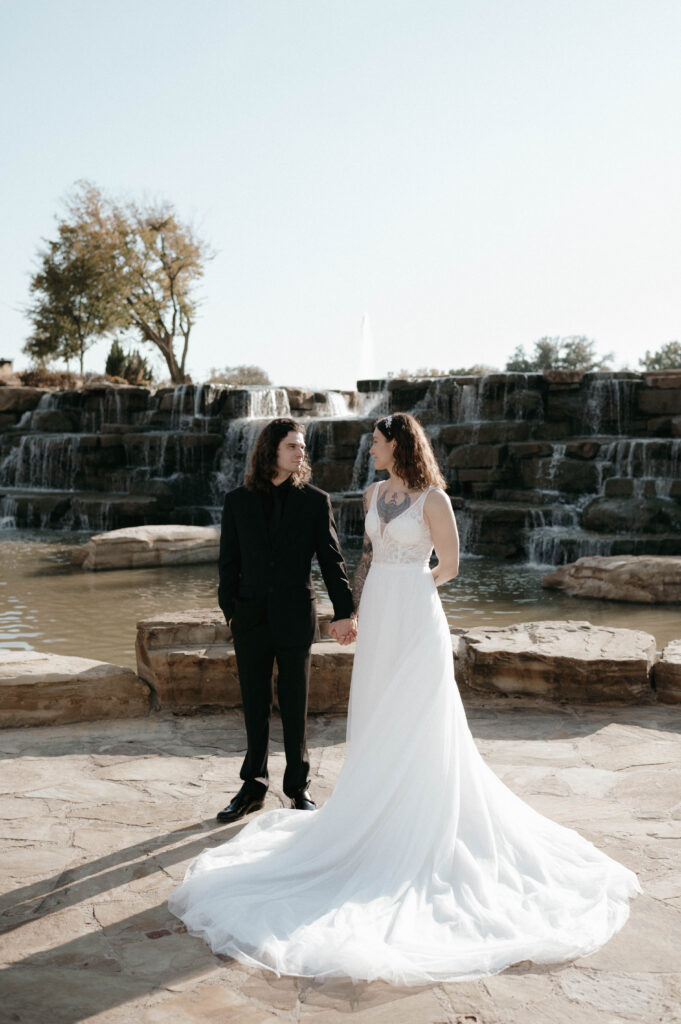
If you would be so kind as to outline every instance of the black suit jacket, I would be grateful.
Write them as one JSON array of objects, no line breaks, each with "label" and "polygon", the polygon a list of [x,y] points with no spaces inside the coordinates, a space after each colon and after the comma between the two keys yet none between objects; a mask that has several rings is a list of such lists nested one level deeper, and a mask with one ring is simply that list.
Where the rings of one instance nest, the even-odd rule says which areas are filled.
[{"label": "black suit jacket", "polygon": [[335,618],[347,618],[353,613],[353,600],[341,553],[329,497],[324,491],[308,484],[300,488],[290,487],[279,526],[273,537],[269,537],[261,493],[242,486],[228,493],[224,502],[220,544],[218,601],[227,621],[233,620],[233,630],[244,630],[265,610],[274,641],[288,647],[312,643],[316,624],[316,601],[310,574],[312,558],[316,555],[333,605]]}]

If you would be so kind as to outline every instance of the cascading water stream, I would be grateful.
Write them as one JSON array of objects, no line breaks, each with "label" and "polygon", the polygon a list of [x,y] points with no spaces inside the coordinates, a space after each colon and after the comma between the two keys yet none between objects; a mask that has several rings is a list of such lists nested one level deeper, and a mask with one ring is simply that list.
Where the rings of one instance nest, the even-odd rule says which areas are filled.
[{"label": "cascading water stream", "polygon": [[370,449],[373,441],[373,432],[362,434],[353,466],[352,474],[351,487],[352,491],[363,491],[372,484],[375,478],[375,468],[373,460],[369,454]]},{"label": "cascading water stream", "polygon": [[[648,378],[629,376],[545,377],[540,374],[489,374],[481,377],[361,382],[359,394],[278,388],[201,385],[158,389],[101,387],[43,395],[32,410],[18,415],[0,434],[0,525],[113,527],[146,522],[210,522],[218,519],[225,491],[242,484],[250,452],[261,427],[274,416],[292,414],[305,428],[315,483],[331,493],[342,533],[361,535],[362,508],[360,494],[376,477],[370,454],[372,421],[394,409],[409,408],[421,416],[444,474],[458,498],[457,513],[464,552],[528,558],[540,564],[555,563],[583,554],[628,551],[620,534],[607,534],[609,509],[628,496],[638,499],[634,511],[649,522],[659,509],[662,518],[653,530],[668,530],[658,545],[653,532],[642,538],[640,552],[673,552],[674,537],[665,524],[674,522],[666,507],[681,500],[681,439],[676,437],[674,381],[648,382]],[[588,516],[593,529],[581,529]],[[622,513],[615,528],[623,530]]]}]

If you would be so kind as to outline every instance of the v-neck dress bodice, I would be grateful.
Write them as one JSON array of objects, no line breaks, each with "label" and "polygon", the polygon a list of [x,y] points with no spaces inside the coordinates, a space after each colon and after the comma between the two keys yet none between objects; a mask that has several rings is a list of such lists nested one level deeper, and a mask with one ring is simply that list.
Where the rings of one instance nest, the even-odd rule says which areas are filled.
[{"label": "v-neck dress bodice", "polygon": [[424,507],[426,498],[432,487],[422,492],[408,507],[388,523],[382,524],[378,512],[378,495],[381,483],[374,487],[365,524],[365,529],[372,543],[372,564],[383,564],[410,565],[421,567],[428,564],[433,548],[433,544],[429,528],[424,516]]}]

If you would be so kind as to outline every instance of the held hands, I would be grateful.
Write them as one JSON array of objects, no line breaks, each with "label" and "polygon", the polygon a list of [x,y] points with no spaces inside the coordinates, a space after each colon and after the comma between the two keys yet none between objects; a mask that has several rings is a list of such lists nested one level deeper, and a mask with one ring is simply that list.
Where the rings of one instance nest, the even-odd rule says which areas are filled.
[{"label": "held hands", "polygon": [[354,615],[350,618],[338,620],[331,623],[329,629],[330,635],[340,644],[345,646],[351,643],[356,639],[357,633],[357,620]]}]

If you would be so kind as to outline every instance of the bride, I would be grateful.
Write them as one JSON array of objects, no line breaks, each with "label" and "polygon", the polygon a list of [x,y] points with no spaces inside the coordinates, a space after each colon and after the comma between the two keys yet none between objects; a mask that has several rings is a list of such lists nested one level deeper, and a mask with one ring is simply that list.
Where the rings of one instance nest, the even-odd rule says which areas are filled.
[{"label": "bride", "polygon": [[[171,895],[168,907],[217,952],[285,975],[386,980],[401,985],[468,979],[494,973],[522,960],[553,964],[593,952],[623,926],[629,914],[628,899],[641,890],[635,874],[603,853],[576,832],[545,818],[512,793],[484,763],[472,738],[454,678],[450,633],[436,587],[458,575],[458,542],[455,521],[429,441],[414,417],[400,413],[376,421],[371,452],[377,469],[388,470],[389,480],[372,485],[365,494],[365,545],[355,585],[362,590],[349,708],[347,754],[331,798],[317,811],[276,810],[259,815],[231,841],[202,853],[190,866],[184,881]],[[433,546],[439,563],[428,569]]]}]

